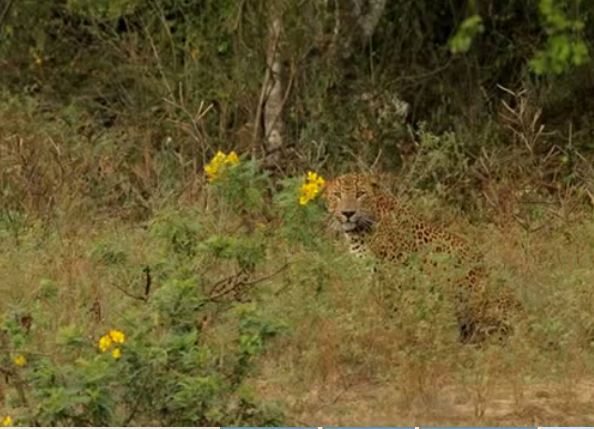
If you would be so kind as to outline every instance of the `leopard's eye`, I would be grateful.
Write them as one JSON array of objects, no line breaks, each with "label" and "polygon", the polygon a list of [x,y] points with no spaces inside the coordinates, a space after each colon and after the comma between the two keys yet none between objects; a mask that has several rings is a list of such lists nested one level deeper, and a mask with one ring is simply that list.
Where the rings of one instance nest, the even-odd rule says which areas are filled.
[{"label": "leopard's eye", "polygon": [[356,192],[356,198],[358,199],[363,197],[366,196],[366,192],[362,190],[360,190]]},{"label": "leopard's eye", "polygon": [[341,196],[341,192],[339,191],[335,191],[334,190],[333,195],[336,198],[340,198]]}]

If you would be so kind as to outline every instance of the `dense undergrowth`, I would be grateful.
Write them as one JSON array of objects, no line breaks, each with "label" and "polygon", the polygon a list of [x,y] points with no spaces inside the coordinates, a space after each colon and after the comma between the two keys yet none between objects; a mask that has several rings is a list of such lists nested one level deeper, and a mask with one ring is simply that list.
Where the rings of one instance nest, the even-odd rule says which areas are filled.
[{"label": "dense undergrowth", "polygon": [[[0,423],[23,425],[123,425],[428,424],[594,424],[579,386],[592,382],[594,358],[594,246],[594,183],[591,97],[594,73],[588,58],[593,44],[591,4],[577,0],[455,2],[389,1],[371,37],[363,38],[350,2],[206,1],[62,0],[50,2],[7,2],[0,18]],[[365,263],[349,256],[328,224],[320,200],[300,197],[300,185],[309,169],[329,178],[344,171],[387,172],[384,185],[409,203],[421,216],[465,236],[485,253],[492,285],[510,284],[527,311],[507,345],[463,346],[458,340],[450,302],[441,293],[444,275],[422,273],[417,266],[389,267],[390,276],[379,283]],[[271,17],[280,17],[283,29],[278,46],[283,65],[285,145],[279,169],[267,170],[258,127]],[[226,162],[220,177],[203,169],[218,151],[239,153]],[[501,415],[501,394],[511,400]]]},{"label": "dense undergrowth", "polygon": [[[477,211],[472,225],[456,205],[445,205],[438,192],[411,191],[407,199],[422,214],[468,237],[487,254],[491,282],[511,284],[528,311],[506,348],[488,344],[478,348],[460,345],[450,302],[440,294],[441,275],[428,276],[413,266],[398,267],[378,286],[365,263],[351,259],[327,227],[320,201],[299,201],[300,176],[273,185],[274,181],[247,157],[221,166],[223,172],[209,183],[201,170],[175,180],[155,172],[180,165],[166,152],[147,155],[140,165],[129,163],[115,140],[89,151],[76,141],[85,137],[66,131],[68,125],[22,106],[21,113],[6,109],[10,126],[2,136],[4,201],[1,224],[0,285],[2,296],[2,410],[19,424],[202,424],[296,424],[321,410],[333,416],[332,404],[309,409],[304,399],[313,387],[330,396],[361,383],[394,386],[399,419],[415,422],[411,409],[429,410],[443,388],[453,385],[468,393],[476,421],[486,421],[494,386],[511,386],[521,407],[523,391],[538,382],[577,383],[592,371],[594,324],[591,260],[593,256],[594,224],[577,191],[556,202],[547,200],[526,208],[518,203],[512,212]],[[152,195],[143,197],[133,177],[145,170],[155,186]],[[126,334],[123,344],[113,343],[102,353],[99,339],[114,328]],[[398,283],[405,295],[389,299],[407,303],[393,314],[384,293]],[[415,161],[435,165],[432,153]],[[37,126],[30,130],[26,118],[36,118]],[[111,354],[117,346],[122,356]]]}]

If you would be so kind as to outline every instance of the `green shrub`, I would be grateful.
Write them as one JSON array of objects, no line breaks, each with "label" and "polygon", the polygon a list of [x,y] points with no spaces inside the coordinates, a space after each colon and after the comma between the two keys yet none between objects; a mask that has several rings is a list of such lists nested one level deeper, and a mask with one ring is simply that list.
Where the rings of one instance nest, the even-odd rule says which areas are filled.
[{"label": "green shrub", "polygon": [[[558,0],[540,0],[539,11],[547,36],[545,48],[537,51],[530,63],[531,68],[537,75],[552,74],[559,75],[568,71],[571,67],[582,65],[589,60],[588,46],[582,35],[584,30],[585,21],[578,16],[572,19],[564,9],[570,9],[565,7],[566,3]],[[580,0],[576,0],[568,3],[575,3],[574,7],[579,8]]]},{"label": "green shrub", "polygon": [[245,381],[253,374],[255,363],[273,338],[286,331],[285,322],[265,310],[265,302],[259,299],[257,288],[250,287],[241,303],[228,296],[223,300],[213,299],[211,287],[219,282],[226,266],[257,276],[266,272],[267,256],[273,247],[296,240],[303,244],[314,238],[320,243],[321,208],[314,202],[299,205],[299,189],[302,179],[289,180],[273,199],[269,211],[282,218],[283,226],[276,232],[245,224],[242,220],[253,219],[262,223],[267,182],[255,162],[240,162],[223,168],[209,186],[209,207],[203,211],[185,208],[163,210],[155,215],[143,237],[147,250],[144,263],[150,267],[155,285],[147,284],[143,294],[135,292],[129,282],[137,260],[126,237],[108,236],[93,244],[87,258],[102,273],[101,278],[126,293],[125,301],[105,301],[115,309],[107,312],[109,320],[88,326],[69,323],[58,326],[53,336],[50,330],[54,326],[47,314],[58,293],[54,281],[42,278],[36,300],[28,305],[14,307],[4,316],[0,332],[7,340],[0,352],[1,366],[7,369],[8,391],[4,405],[17,424],[40,425],[195,425],[279,425],[284,419],[281,404],[260,401]]}]

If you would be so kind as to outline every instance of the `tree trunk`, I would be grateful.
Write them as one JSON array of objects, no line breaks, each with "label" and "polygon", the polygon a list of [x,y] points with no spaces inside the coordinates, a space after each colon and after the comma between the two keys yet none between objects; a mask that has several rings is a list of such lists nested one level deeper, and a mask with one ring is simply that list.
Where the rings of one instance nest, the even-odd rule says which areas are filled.
[{"label": "tree trunk", "polygon": [[262,145],[264,156],[264,167],[280,169],[284,144],[284,138],[285,126],[283,116],[284,97],[282,75],[282,62],[279,47],[282,26],[280,17],[276,16],[272,19],[270,31],[266,65],[266,71],[262,89],[254,133],[254,144],[260,136],[258,124],[262,129]]},{"label": "tree trunk", "polygon": [[345,60],[351,57],[355,46],[365,44],[372,37],[379,22],[385,10],[386,0],[356,0],[344,1],[344,0],[339,3],[334,32],[335,35],[332,50]]}]

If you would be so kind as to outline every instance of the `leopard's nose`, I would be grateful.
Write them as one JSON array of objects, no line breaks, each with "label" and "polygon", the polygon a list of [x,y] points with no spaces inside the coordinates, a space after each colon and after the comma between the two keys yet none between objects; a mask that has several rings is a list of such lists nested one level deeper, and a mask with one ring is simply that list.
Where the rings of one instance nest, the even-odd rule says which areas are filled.
[{"label": "leopard's nose", "polygon": [[342,215],[347,219],[345,220],[350,220],[350,219],[355,213],[355,211],[341,211]]}]

